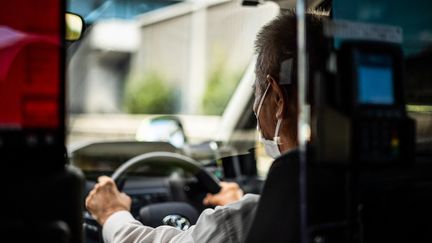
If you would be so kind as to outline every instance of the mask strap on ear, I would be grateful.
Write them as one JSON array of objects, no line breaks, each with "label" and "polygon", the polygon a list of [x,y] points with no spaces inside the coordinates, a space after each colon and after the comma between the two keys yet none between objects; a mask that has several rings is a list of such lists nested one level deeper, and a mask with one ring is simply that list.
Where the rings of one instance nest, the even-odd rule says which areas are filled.
[{"label": "mask strap on ear", "polygon": [[263,102],[268,91],[270,87],[270,83],[269,82],[265,90],[265,91],[262,96],[258,106],[257,115],[256,113],[257,119],[258,119],[260,112],[260,111],[262,107]]},{"label": "mask strap on ear", "polygon": [[274,136],[273,141],[276,142],[274,143],[279,145],[281,144],[280,139],[279,132],[282,121],[282,119],[278,119],[276,127]]}]

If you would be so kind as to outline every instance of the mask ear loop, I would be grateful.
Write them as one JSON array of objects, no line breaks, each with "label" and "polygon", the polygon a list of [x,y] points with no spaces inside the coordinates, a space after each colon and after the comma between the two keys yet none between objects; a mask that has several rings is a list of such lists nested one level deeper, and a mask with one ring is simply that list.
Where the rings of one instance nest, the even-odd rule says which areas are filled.
[{"label": "mask ear loop", "polygon": [[282,119],[278,119],[276,127],[274,136],[273,140],[275,144],[280,145],[281,145],[279,133],[280,128],[282,121]]},{"label": "mask ear loop", "polygon": [[[279,76],[279,84],[282,85],[290,85],[293,83],[294,69],[294,58],[290,57],[282,62],[281,64]],[[278,119],[277,123],[273,140],[275,144],[279,145],[283,144],[280,141],[280,135],[279,137],[280,128],[282,121],[282,119]]]},{"label": "mask ear loop", "polygon": [[258,109],[256,114],[257,124],[257,129],[259,136],[259,140],[262,140],[262,135],[261,130],[259,126],[259,116],[262,105],[266,95],[270,87],[270,83],[269,83],[266,88],[264,92],[258,105]]},{"label": "mask ear loop", "polygon": [[269,83],[266,88],[264,93],[263,94],[263,95],[259,103],[257,113],[256,115],[257,119],[258,120],[261,108],[262,108],[262,105],[266,95],[270,87],[270,83]]}]

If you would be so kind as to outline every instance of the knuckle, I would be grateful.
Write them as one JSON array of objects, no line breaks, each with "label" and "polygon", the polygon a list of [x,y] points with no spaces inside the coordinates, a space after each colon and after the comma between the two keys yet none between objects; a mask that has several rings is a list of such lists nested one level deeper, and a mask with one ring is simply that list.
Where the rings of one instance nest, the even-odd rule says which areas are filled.
[{"label": "knuckle", "polygon": [[111,187],[115,185],[114,181],[110,178],[110,179],[106,181],[106,185]]},{"label": "knuckle", "polygon": [[92,200],[89,198],[88,198],[85,203],[85,205],[87,209],[91,208],[91,206]]}]

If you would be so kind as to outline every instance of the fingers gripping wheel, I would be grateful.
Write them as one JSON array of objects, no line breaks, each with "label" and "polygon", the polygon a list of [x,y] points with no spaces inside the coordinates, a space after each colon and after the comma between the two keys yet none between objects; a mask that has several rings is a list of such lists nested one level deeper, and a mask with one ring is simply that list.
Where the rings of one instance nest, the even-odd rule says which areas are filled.
[{"label": "fingers gripping wheel", "polygon": [[[192,174],[193,174],[204,187],[206,191],[213,194],[218,193],[221,189],[218,179],[210,173],[204,169],[200,163],[188,157],[179,154],[168,152],[152,152],[137,156],[125,162],[113,173],[111,177],[117,185],[120,192],[123,188],[122,179],[124,178],[127,172],[131,170],[147,164],[151,164],[154,165],[154,161],[157,161],[157,164],[161,164],[165,163],[166,165],[179,167]],[[93,242],[102,242],[101,228],[98,224],[88,212],[84,212],[84,218],[85,220],[84,227],[86,234],[86,238],[91,240]],[[190,220],[194,221],[196,220],[193,216]],[[173,209],[172,204],[169,208]]]},{"label": "fingers gripping wheel", "polygon": [[194,175],[199,181],[206,188],[207,192],[214,194],[219,192],[221,188],[219,184],[219,180],[213,175],[204,169],[200,163],[186,156],[170,152],[151,152],[134,157],[124,163],[113,173],[111,177],[116,183],[120,190],[122,190],[122,185],[120,181],[129,170],[151,163],[157,160],[159,164],[165,163],[170,166],[175,166],[181,168],[190,173]]}]

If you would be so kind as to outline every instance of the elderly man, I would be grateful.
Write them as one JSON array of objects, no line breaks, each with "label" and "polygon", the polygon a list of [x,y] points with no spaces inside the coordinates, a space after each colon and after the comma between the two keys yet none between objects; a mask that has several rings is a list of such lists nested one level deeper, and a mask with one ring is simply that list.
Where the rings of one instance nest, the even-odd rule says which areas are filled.
[{"label": "elderly man", "polygon": [[[244,242],[253,221],[259,200],[259,195],[244,194],[236,183],[221,183],[222,190],[217,195],[208,195],[204,200],[204,204],[221,205],[213,209],[207,209],[203,211],[195,225],[184,231],[168,226],[162,226],[155,228],[142,225],[139,221],[135,220],[129,212],[131,204],[130,197],[119,191],[110,177],[102,176],[86,199],[86,206],[93,216],[103,227],[103,237],[106,242],[213,242]],[[296,18],[293,12],[280,15],[261,29],[256,40],[256,50],[258,55],[256,67],[255,100],[253,107],[266,152],[274,158],[291,151],[297,147],[297,116],[298,112],[297,97],[297,83],[294,71],[296,56]],[[319,13],[308,13],[308,26],[318,32],[325,14]]]}]

